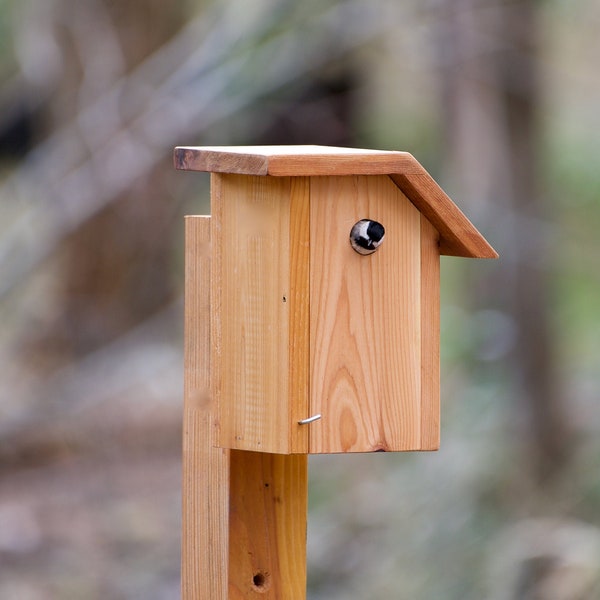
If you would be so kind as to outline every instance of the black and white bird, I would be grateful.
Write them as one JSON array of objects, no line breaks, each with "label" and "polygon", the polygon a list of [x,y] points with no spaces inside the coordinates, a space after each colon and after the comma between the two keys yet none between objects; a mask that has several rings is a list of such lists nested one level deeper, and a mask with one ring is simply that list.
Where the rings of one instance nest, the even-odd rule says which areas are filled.
[{"label": "black and white bird", "polygon": [[350,242],[354,250],[361,254],[366,255],[373,253],[379,247],[383,240],[385,235],[385,229],[379,222],[368,219],[362,219],[354,225],[350,233]]}]

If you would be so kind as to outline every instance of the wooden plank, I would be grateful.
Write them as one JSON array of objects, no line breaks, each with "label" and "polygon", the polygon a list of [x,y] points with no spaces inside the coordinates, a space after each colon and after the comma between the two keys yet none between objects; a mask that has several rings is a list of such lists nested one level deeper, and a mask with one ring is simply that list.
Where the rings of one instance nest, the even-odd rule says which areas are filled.
[{"label": "wooden plank", "polygon": [[290,216],[290,282],[289,293],[286,299],[289,304],[289,377],[290,433],[289,450],[293,453],[307,453],[309,448],[309,428],[298,424],[299,421],[308,417],[309,404],[310,330],[309,326],[310,252],[310,179],[305,177],[291,178]]},{"label": "wooden plank", "polygon": [[248,147],[224,147],[220,148],[200,147],[176,147],[174,153],[174,165],[176,169],[217,173],[243,174],[254,175],[268,175],[268,157],[262,153],[254,152]]},{"label": "wooden plank", "polygon": [[[421,423],[420,409],[421,395],[421,349],[420,214],[388,177],[358,177],[311,178],[311,237],[310,376],[312,413],[322,413],[322,419],[310,425],[310,452],[387,451],[420,449]],[[363,217],[380,221],[386,229],[385,241],[376,253],[367,256],[360,255],[351,248],[348,235],[353,225]]]},{"label": "wooden plank", "polygon": [[[294,384],[299,384],[302,378],[302,348],[293,348],[300,358],[297,363],[290,356],[290,341],[299,346],[304,334],[290,335],[291,310],[299,314],[308,310],[290,284],[299,284],[305,273],[295,273],[293,282],[289,268],[306,250],[297,247],[292,255],[290,244],[290,222],[292,206],[295,213],[306,211],[306,196],[299,181],[295,183],[293,195],[291,179],[283,178],[213,174],[213,239],[218,260],[213,271],[213,287],[218,290],[217,326],[218,336],[214,351],[220,357],[215,367],[215,397],[220,446],[229,448],[286,453],[306,450],[306,434],[291,429],[297,414],[305,414],[308,408],[293,403],[307,402],[307,395],[290,387],[290,367]],[[300,224],[298,236],[305,236],[306,225]],[[291,443],[299,443],[298,450]],[[297,325],[307,325],[304,320]]]},{"label": "wooden plank", "polygon": [[390,178],[403,192],[418,209],[440,233],[440,254],[472,258],[499,258],[497,253],[462,212],[423,168],[421,173],[406,173],[390,174]]},{"label": "wooden plank", "polygon": [[361,175],[388,174],[395,171],[406,172],[417,170],[421,167],[408,152],[386,151],[309,145],[305,146],[293,146],[176,147],[174,154],[174,164],[177,169],[259,175],[290,176],[345,175]]},{"label": "wooden plank", "polygon": [[439,450],[440,438],[440,270],[439,233],[421,214],[421,399],[421,450]]},{"label": "wooden plank", "polygon": [[306,548],[308,487],[307,482],[307,455],[280,455],[232,450],[231,455],[231,488],[229,578],[229,600],[246,600],[254,598],[277,600],[304,600],[306,596]]},{"label": "wooden plank", "polygon": [[210,336],[210,217],[190,216],[185,219],[185,315],[183,438],[182,519],[182,554],[181,587],[183,600],[225,600],[227,596],[228,525],[229,497],[229,451],[213,447],[215,440],[210,398],[210,362],[209,358]]},{"label": "wooden plank", "polygon": [[345,152],[326,152],[307,155],[303,154],[291,155],[275,155],[269,158],[268,173],[274,176],[334,176],[359,175],[375,175],[388,174],[390,169],[409,170],[414,167],[414,159],[410,154],[403,152],[388,152],[342,149]]}]

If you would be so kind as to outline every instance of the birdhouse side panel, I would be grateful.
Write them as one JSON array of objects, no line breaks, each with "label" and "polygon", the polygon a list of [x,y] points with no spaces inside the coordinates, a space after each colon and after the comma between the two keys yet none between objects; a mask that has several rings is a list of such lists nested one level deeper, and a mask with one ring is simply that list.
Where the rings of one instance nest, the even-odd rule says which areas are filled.
[{"label": "birdhouse side panel", "polygon": [[[310,451],[315,453],[413,450],[421,448],[421,214],[386,176],[311,177],[310,210],[311,227],[310,330],[310,381],[311,413],[322,413],[322,419],[310,425]],[[364,218],[379,221],[385,228],[385,238],[378,251],[366,256],[355,252],[349,241],[349,233],[355,223]]]},{"label": "birdhouse side panel", "polygon": [[217,258],[213,264],[214,310],[216,314],[215,338],[213,342],[214,396],[219,445],[228,448],[284,453],[290,452],[290,423],[293,410],[290,403],[290,342],[294,337],[290,332],[290,306],[298,308],[298,304],[290,301],[291,274],[290,217],[292,210],[292,184],[290,178],[229,175],[212,175],[212,224],[213,255]]}]

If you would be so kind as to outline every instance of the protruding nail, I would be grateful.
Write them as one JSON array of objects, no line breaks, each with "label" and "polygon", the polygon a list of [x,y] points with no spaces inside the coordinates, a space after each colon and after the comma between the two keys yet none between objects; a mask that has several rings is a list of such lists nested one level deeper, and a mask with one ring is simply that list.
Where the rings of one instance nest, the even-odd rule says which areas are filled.
[{"label": "protruding nail", "polygon": [[321,414],[317,414],[308,418],[298,421],[298,424],[302,425],[311,423],[320,419],[321,419],[322,415]]}]

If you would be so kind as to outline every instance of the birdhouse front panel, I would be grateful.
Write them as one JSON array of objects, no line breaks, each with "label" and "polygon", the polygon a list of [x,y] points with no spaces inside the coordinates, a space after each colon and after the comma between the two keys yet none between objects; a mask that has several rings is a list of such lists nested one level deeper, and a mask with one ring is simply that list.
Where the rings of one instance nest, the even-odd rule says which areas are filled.
[{"label": "birdhouse front panel", "polygon": [[185,147],[176,149],[175,162],[179,169],[211,171],[211,256],[211,385],[218,445],[222,447],[276,453],[314,453],[433,450],[439,447],[439,253],[467,257],[496,258],[494,250],[416,160],[409,153],[306,146],[281,147]]},{"label": "birdhouse front panel", "polygon": [[[309,444],[310,452],[334,452],[421,449],[422,326],[421,319],[421,214],[387,176],[311,177],[310,197],[310,414],[321,414],[322,418],[310,425]],[[355,223],[365,218],[383,224],[385,236],[378,250],[367,256],[356,252],[349,242],[349,233]]]}]

